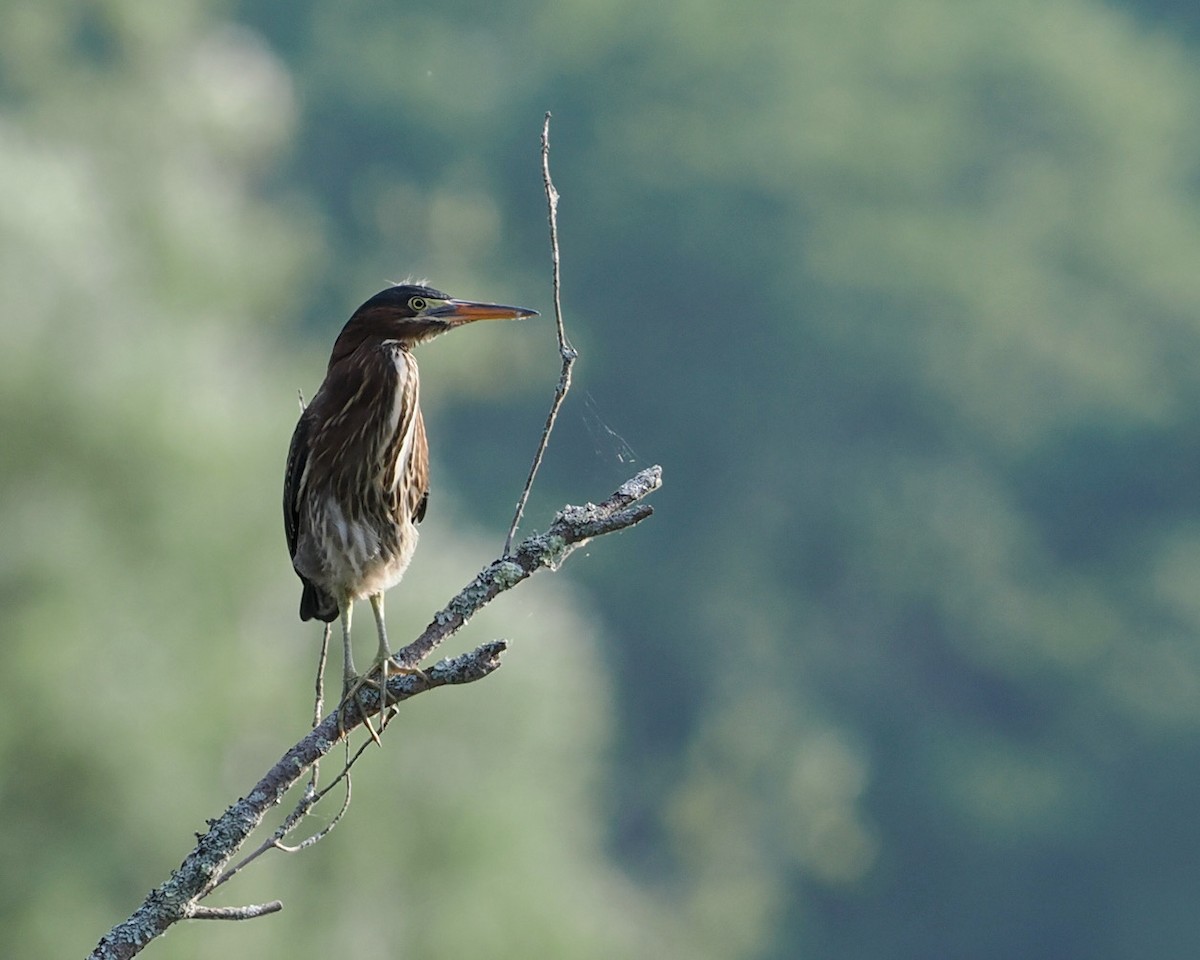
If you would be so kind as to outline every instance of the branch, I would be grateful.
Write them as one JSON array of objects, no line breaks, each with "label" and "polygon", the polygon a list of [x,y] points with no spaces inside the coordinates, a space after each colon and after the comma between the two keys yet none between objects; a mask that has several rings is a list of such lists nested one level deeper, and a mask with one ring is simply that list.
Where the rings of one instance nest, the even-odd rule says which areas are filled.
[{"label": "branch", "polygon": [[[412,668],[422,661],[446,638],[456,632],[481,608],[498,595],[543,568],[557,569],[569,554],[592,538],[633,526],[652,515],[652,506],[637,503],[662,485],[661,466],[651,466],[624,483],[610,498],[599,505],[567,506],[557,514],[549,529],[544,534],[528,537],[519,544],[514,552],[492,562],[441,611],[417,639],[394,656],[394,660],[402,667]],[[411,675],[398,678],[400,683],[412,680]]]},{"label": "branch", "polygon": [[553,427],[571,384],[572,367],[578,358],[578,353],[567,338],[564,325],[561,303],[560,257],[557,216],[559,194],[552,181],[549,164],[549,130],[551,115],[548,111],[545,115],[541,139],[542,176],[547,203],[552,265],[553,297],[558,347],[562,364],[552,403],[523,489],[518,501],[512,522],[504,544],[504,555],[509,554],[535,479],[545,454]]},{"label": "branch", "polygon": [[189,919],[230,920],[242,920],[251,919],[281,911],[283,906],[281,901],[276,900],[264,904],[239,907],[225,907],[211,908],[198,905],[193,905],[186,914]]},{"label": "branch", "polygon": [[[153,891],[129,918],[114,926],[98,943],[88,960],[126,960],[137,955],[149,943],[181,919],[249,919],[282,909],[278,902],[240,907],[205,907],[197,904],[224,879],[230,862],[268,812],[345,735],[367,718],[352,702],[342,712],[341,723],[336,709],[290,749],[249,791],[218,818],[208,822],[208,830],[167,881]],[[492,562],[440,611],[419,638],[396,655],[397,662],[414,667],[493,598],[543,568],[556,569],[572,551],[595,537],[630,527],[651,515],[652,507],[637,502],[661,486],[661,467],[651,467],[629,480],[601,505],[565,506],[545,533],[524,539],[514,553]],[[443,659],[425,671],[393,677],[388,683],[389,710],[397,703],[437,687],[474,682],[496,671],[507,644],[498,639],[452,659]],[[365,715],[378,711],[378,694],[364,689]]]}]

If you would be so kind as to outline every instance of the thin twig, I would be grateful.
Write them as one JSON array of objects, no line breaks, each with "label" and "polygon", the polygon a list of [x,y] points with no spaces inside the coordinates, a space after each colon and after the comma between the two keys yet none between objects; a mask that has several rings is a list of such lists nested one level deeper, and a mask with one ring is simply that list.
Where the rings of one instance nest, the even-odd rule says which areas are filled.
[{"label": "thin twig", "polygon": [[[331,639],[332,624],[327,622],[322,632],[322,638],[314,684],[314,706],[312,726],[315,730],[321,721],[324,705],[324,679],[328,658],[328,652]],[[318,759],[312,764],[306,796],[316,793],[319,780],[320,763]],[[302,391],[297,391],[302,414],[305,408],[305,402]],[[218,885],[240,869],[242,863],[232,871],[218,880]]]},{"label": "thin twig", "polygon": [[[299,843],[294,845],[284,844],[281,838],[276,840],[272,846],[286,853],[294,853],[314,845],[327,837],[340,822],[349,809],[352,797],[351,780],[346,769],[345,773],[346,789],[342,806],[337,813],[326,826],[316,833],[309,836]],[[329,790],[321,791],[321,795],[315,799],[319,800]]]},{"label": "thin twig", "polygon": [[[214,882],[210,890],[200,896],[204,899],[218,887],[227,882],[245,867],[271,849],[277,849],[285,853],[294,853],[316,844],[328,836],[340,822],[349,808],[352,794],[349,767],[354,761],[350,761],[332,784],[320,791],[315,790],[315,784],[311,777],[302,797],[293,810],[276,829],[270,837],[264,841],[253,851],[236,864],[226,869]],[[316,804],[343,778],[346,782],[346,790],[342,806],[338,812],[328,824],[316,833],[293,845],[285,844],[283,840],[309,813]],[[313,769],[318,765],[314,760]]]},{"label": "thin twig", "polygon": [[315,691],[313,723],[314,728],[319,724],[323,714],[324,698],[324,677],[328,656],[328,652],[331,636],[332,624],[326,623],[324,627],[314,687]]},{"label": "thin twig", "polygon": [[[328,658],[328,652],[331,638],[332,624],[326,623],[323,630],[318,663],[314,684],[314,707],[312,727],[316,728],[319,724],[324,711],[324,679]],[[310,774],[309,789],[315,793],[319,780],[320,765],[318,760],[312,766]]]},{"label": "thin twig", "polygon": [[558,236],[557,214],[559,195],[551,179],[549,163],[549,127],[552,113],[546,112],[541,139],[542,177],[547,200],[553,283],[553,297],[558,345],[562,365],[555,393],[529,473],[516,507],[515,513],[504,544],[503,556],[509,555],[537,473],[545,454],[553,427],[571,384],[571,368],[579,355],[569,341],[565,332],[561,306],[560,254]]}]

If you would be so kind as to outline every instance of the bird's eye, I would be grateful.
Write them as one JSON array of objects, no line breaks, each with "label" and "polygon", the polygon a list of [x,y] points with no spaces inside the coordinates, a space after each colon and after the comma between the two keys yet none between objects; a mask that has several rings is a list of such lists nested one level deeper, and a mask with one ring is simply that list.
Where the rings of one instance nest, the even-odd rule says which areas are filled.
[{"label": "bird's eye", "polygon": [[419,312],[423,310],[428,306],[427,302],[424,298],[417,296],[413,296],[408,303],[410,308],[415,312]]}]

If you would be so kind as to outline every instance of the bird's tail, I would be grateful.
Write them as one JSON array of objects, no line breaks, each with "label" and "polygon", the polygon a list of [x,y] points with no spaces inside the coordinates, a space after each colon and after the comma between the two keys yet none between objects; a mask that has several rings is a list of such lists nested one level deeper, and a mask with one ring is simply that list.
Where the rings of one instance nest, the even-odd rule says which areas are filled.
[{"label": "bird's tail", "polygon": [[304,579],[299,612],[302,621],[307,621],[315,618],[327,623],[336,620],[339,614],[337,602],[332,596],[321,591],[314,585]]}]

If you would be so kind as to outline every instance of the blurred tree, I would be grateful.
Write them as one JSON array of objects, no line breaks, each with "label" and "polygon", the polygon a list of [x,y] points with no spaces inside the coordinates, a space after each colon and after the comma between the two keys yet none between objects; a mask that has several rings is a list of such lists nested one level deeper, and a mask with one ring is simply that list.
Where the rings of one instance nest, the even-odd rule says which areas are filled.
[{"label": "blurred tree", "polygon": [[1183,32],[1190,43],[1200,34],[1200,13],[1194,5],[1183,0],[1125,0],[1122,6],[1149,22],[1175,33]]},{"label": "blurred tree", "polygon": [[[418,951],[711,956],[1191,957],[1198,931],[1191,903],[1200,649],[1196,319],[1200,309],[1195,49],[1099,0],[922,0],[736,5],[706,0],[630,3],[271,4],[242,0],[234,29],[198,0],[160,15],[131,3],[16,3],[0,11],[0,268],[11,303],[2,327],[4,593],[12,638],[4,649],[4,758],[5,862],[31,864],[0,887],[0,917],[35,949],[82,942],[145,891],[140,861],[171,865],[184,796],[197,822],[259,766],[281,709],[299,719],[313,644],[292,647],[294,590],[276,530],[278,467],[293,417],[284,383],[313,387],[330,331],[365,292],[410,270],[454,291],[526,300],[547,274],[536,142],[543,109],[554,109],[568,312],[584,360],[529,520],[580,489],[604,492],[638,454],[666,464],[671,492],[633,552],[599,551],[586,573],[613,602],[595,610],[557,584],[512,634],[530,643],[485,695],[425,705],[449,742],[477,750],[449,771],[432,744],[416,777],[378,768],[362,779],[355,819],[309,857],[253,879],[301,910],[248,927],[179,932],[164,950],[260,950],[388,952],[376,921],[401,896],[392,934]],[[463,495],[462,517],[443,502],[405,594],[439,596],[472,572],[471,522],[501,527],[530,453],[509,439],[535,431],[557,369],[549,327],[499,330],[424,356],[435,460]],[[95,670],[94,724],[82,725],[68,663]],[[479,789],[510,804],[508,818],[467,826]],[[482,739],[476,709],[519,736],[500,751]],[[313,331],[303,375],[285,373],[297,328]],[[80,928],[64,925],[59,904],[77,891]],[[615,710],[596,670],[614,671]],[[39,702],[47,719],[16,725]]]},{"label": "blurred tree", "polygon": [[[643,587],[606,611],[621,697],[613,840],[631,867],[668,890],[712,950],[731,956],[870,955],[1074,956],[1185,955],[1196,924],[1139,886],[1179,834],[1175,815],[1149,824],[1134,796],[1152,752],[1168,770],[1186,769],[1197,731],[1196,480],[1197,215],[1197,75],[1186,46],[1103,3],[1069,0],[737,5],[701,0],[655,4],[451,4],[434,11],[358,1],[332,14],[311,3],[303,15],[247,0],[239,10],[297,70],[306,107],[291,181],[310,184],[350,264],[377,272],[400,252],[431,273],[454,272],[462,250],[490,276],[533,277],[541,251],[530,163],[538,115],[554,109],[568,304],[582,351],[573,441],[560,433],[555,484],[622,469],[631,447],[669,467],[671,522],[638,544]],[[444,407],[469,443],[445,453],[481,511],[501,508],[495,476],[518,471],[524,453],[490,439],[511,414],[471,404]],[[495,382],[520,344],[510,339],[453,356],[461,380]],[[1192,777],[1162,773],[1163,804],[1183,819],[1195,803]],[[596,556],[596,576],[627,584],[628,558]],[[646,664],[672,664],[677,683],[646,682]],[[1134,835],[1142,842],[1118,855],[1109,838]]]}]

